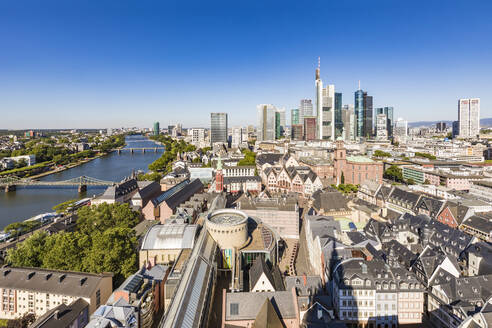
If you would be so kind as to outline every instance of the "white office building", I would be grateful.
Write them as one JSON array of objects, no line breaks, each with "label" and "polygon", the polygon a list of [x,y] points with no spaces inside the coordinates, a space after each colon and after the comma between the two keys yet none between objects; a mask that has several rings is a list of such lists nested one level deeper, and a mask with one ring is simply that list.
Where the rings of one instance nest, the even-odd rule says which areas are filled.
[{"label": "white office building", "polygon": [[378,114],[376,118],[376,139],[379,140],[387,140],[388,138],[387,122],[387,118],[386,114]]},{"label": "white office building", "polygon": [[480,125],[480,98],[472,98],[470,99],[459,99],[458,104],[458,136],[461,138],[473,138],[479,135]]},{"label": "white office building", "polygon": [[407,139],[408,134],[408,121],[401,119],[403,118],[398,118],[395,124],[394,132],[394,136],[398,141]]},{"label": "white office building", "polygon": [[304,122],[304,117],[309,117],[313,116],[313,107],[312,100],[310,99],[301,99],[300,103],[299,112],[299,124],[303,124],[300,122]]},{"label": "white office building", "polygon": [[189,135],[191,136],[191,143],[197,147],[200,148],[205,146],[205,129],[203,128],[191,128],[193,129],[189,129],[188,134]]},{"label": "white office building", "polygon": [[241,127],[233,127],[232,129],[231,148],[239,148],[239,147],[243,141],[243,128]]}]

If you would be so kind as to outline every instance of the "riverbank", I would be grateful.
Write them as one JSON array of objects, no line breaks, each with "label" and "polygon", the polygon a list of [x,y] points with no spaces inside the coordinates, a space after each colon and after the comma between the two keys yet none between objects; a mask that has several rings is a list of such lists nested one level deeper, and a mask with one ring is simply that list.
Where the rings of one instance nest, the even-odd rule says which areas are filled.
[{"label": "riverbank", "polygon": [[100,153],[93,157],[87,159],[81,160],[75,163],[71,163],[64,166],[60,168],[60,167],[35,175],[29,177],[29,178],[34,179],[36,179],[51,175],[57,173],[62,172],[66,170],[71,169],[76,167],[90,162],[98,158],[109,155],[111,153]]}]

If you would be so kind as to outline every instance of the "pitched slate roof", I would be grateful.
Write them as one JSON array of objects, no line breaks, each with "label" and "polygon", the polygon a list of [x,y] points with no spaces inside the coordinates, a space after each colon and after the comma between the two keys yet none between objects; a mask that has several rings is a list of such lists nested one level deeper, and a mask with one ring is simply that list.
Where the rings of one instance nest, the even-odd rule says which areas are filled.
[{"label": "pitched slate roof", "polygon": [[258,154],[256,157],[256,163],[261,166],[267,163],[273,165],[279,162],[280,159],[282,158],[283,154],[271,153],[266,153],[262,154]]},{"label": "pitched slate roof", "polygon": [[227,321],[242,320],[251,320],[256,319],[257,315],[264,303],[265,299],[270,300],[275,310],[281,319],[294,319],[297,317],[295,300],[291,291],[277,291],[275,292],[259,292],[253,293],[245,292],[227,293],[225,301],[226,305],[226,311],[225,316]]},{"label": "pitched slate roof", "polygon": [[256,317],[252,327],[259,328],[283,328],[283,324],[271,302],[268,298],[266,298]]},{"label": "pitched slate roof", "polygon": [[102,279],[112,277],[112,274],[97,274],[45,269],[38,268],[16,267],[5,267],[0,268],[0,288],[14,289],[21,290],[26,290],[36,292],[60,294],[81,297],[90,297],[95,291]]},{"label": "pitched slate roof", "polygon": [[349,201],[343,194],[337,191],[333,192],[319,190],[312,194],[313,202],[313,207],[318,211],[322,209],[326,212],[333,211],[349,211],[348,203]]},{"label": "pitched slate roof", "polygon": [[421,209],[429,212],[429,216],[432,218],[436,218],[439,213],[440,213],[441,209],[443,206],[443,202],[439,200],[435,199],[425,196],[421,196],[421,197],[418,201],[416,207],[417,209]]},{"label": "pitched slate roof", "polygon": [[271,285],[275,288],[275,283],[270,269],[264,259],[263,256],[259,256],[255,261],[251,267],[249,271],[249,276],[250,290],[255,286],[263,274],[265,274],[266,278],[270,281]]},{"label": "pitched slate roof", "polygon": [[[84,309],[88,308],[89,304],[81,298],[79,298],[68,305],[61,304],[47,312],[36,320],[33,324],[28,327],[33,328],[51,328],[70,327],[73,322],[77,320],[78,317]],[[89,314],[87,312],[87,320]]]}]

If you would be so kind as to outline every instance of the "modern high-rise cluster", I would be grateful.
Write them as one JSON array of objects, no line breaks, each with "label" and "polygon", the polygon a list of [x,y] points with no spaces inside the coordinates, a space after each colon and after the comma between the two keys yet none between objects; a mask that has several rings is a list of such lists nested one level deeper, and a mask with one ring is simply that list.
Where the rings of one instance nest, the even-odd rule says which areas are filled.
[{"label": "modern high-rise cluster", "polygon": [[[354,105],[343,105],[343,94],[335,91],[335,84],[324,85],[321,76],[320,63],[318,59],[318,66],[315,71],[315,94],[314,107],[312,99],[302,99],[298,108],[291,109],[290,136],[293,140],[329,140],[334,141],[338,139],[347,140],[366,139],[375,137],[379,141],[387,140],[393,136],[394,119],[393,114],[393,107],[384,107],[373,109],[373,97],[359,87],[354,93]],[[258,141],[278,139],[284,135],[285,121],[285,111],[272,105],[261,104],[257,106],[258,116]]]}]

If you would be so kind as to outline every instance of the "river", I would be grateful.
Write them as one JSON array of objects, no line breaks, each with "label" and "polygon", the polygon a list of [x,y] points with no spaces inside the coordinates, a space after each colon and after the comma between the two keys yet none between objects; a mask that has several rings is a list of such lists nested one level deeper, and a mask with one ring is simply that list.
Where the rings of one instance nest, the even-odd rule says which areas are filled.
[{"label": "river", "polygon": [[[0,230],[10,223],[24,220],[38,214],[52,211],[52,207],[60,203],[71,199],[89,197],[102,193],[106,187],[94,187],[88,186],[87,193],[79,194],[76,187],[64,187],[60,188],[44,187],[17,187],[17,191],[6,193],[0,190]],[[40,179],[46,181],[61,181],[82,176],[86,176],[107,181],[120,181],[125,177],[131,175],[132,170],[148,170],[148,165],[162,155],[163,148],[159,148],[156,154],[153,150],[144,153],[140,150],[136,150],[132,155],[130,151],[114,152],[109,154],[68,170],[46,176]],[[126,148],[153,147],[163,147],[139,135],[126,137]]]}]

